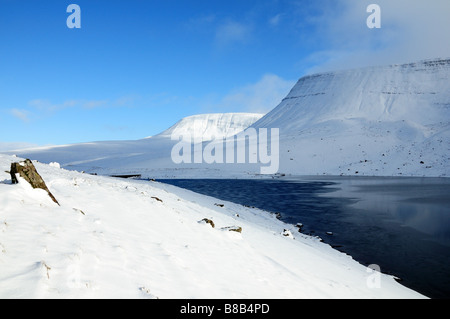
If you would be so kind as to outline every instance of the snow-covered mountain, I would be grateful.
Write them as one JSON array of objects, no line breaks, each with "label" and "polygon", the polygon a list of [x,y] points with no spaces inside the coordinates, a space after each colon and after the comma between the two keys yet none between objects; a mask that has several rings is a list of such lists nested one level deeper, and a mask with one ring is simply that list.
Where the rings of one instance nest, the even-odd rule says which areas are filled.
[{"label": "snow-covered mountain", "polygon": [[168,129],[157,135],[159,136],[171,138],[171,136],[185,136],[189,135],[192,139],[206,141],[216,138],[228,137],[236,134],[246,129],[258,120],[262,118],[265,114],[245,113],[218,113],[216,114],[205,114],[195,115],[184,118]]},{"label": "snow-covered mountain", "polygon": [[285,133],[292,132],[297,133],[304,129],[313,127],[328,121],[342,121],[355,119],[378,122],[406,122],[410,124],[417,123],[416,129],[424,129],[449,120],[450,100],[450,59],[445,60],[441,59],[408,64],[379,67],[373,67],[318,74],[302,77],[292,89],[286,98],[274,109],[253,126],[260,127],[282,127]]},{"label": "snow-covered mountain", "polygon": [[302,77],[283,101],[265,116],[254,114],[214,114],[193,116],[183,119],[167,130],[151,138],[135,141],[98,142],[14,152],[18,155],[49,163],[55,161],[60,163],[63,167],[102,174],[120,173],[125,174],[141,174],[150,177],[212,176],[221,177],[259,174],[261,165],[221,164],[174,164],[171,158],[171,151],[176,142],[171,140],[172,133],[181,136],[188,133],[197,138],[201,136],[204,140],[232,135],[250,126],[258,130],[262,128],[278,128],[280,132],[279,157],[279,173],[298,175],[359,175],[382,176],[450,176],[450,59],[436,59],[407,64],[365,68],[316,74]]},{"label": "snow-covered mountain", "polygon": [[280,128],[280,162],[281,171],[294,174],[399,175],[438,176],[450,176],[450,59],[437,59],[408,64],[366,68],[317,74],[301,78],[288,95],[278,106],[253,125],[256,128]]}]

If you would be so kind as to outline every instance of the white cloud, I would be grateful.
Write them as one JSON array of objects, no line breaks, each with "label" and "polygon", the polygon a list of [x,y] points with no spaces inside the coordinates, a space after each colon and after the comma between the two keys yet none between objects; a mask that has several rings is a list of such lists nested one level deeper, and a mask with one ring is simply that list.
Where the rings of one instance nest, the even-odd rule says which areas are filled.
[{"label": "white cloud", "polygon": [[217,109],[221,112],[231,111],[236,112],[266,113],[276,107],[287,95],[294,85],[295,81],[286,80],[274,74],[265,74],[258,82],[241,87],[234,90],[222,98],[211,107]]},{"label": "white cloud", "polygon": [[269,24],[273,26],[277,26],[280,22],[282,14],[278,14],[269,19]]},{"label": "white cloud", "polygon": [[17,118],[23,121],[24,122],[29,122],[29,113],[28,111],[15,108],[14,108],[10,110],[11,115],[12,115]]},{"label": "white cloud", "polygon": [[231,20],[221,24],[217,27],[216,32],[215,38],[216,42],[219,46],[225,46],[236,43],[245,43],[249,39],[251,32],[251,27],[242,23]]},{"label": "white cloud", "polygon": [[[419,0],[366,0],[362,1],[346,0],[336,0],[332,6],[324,7],[320,16],[314,17],[317,32],[311,36],[321,39],[324,49],[316,52],[301,62],[314,65],[313,61],[317,62],[316,66],[309,71],[326,71],[336,69],[386,64],[405,63],[418,60],[442,57],[450,57],[450,42],[448,38],[450,31],[450,0],[435,0],[431,1]],[[381,29],[369,29],[366,24],[367,17],[371,14],[366,12],[367,6],[373,3],[378,4],[381,8]]]},{"label": "white cloud", "polygon": [[106,100],[92,100],[90,101],[80,101],[80,105],[84,108],[91,109],[99,107],[107,106],[105,105],[109,102]]},{"label": "white cloud", "polygon": [[67,108],[76,106],[78,105],[78,101],[74,100],[67,100],[62,103],[52,103],[51,101],[44,99],[35,99],[28,102],[28,105],[41,111],[52,112],[60,110]]}]

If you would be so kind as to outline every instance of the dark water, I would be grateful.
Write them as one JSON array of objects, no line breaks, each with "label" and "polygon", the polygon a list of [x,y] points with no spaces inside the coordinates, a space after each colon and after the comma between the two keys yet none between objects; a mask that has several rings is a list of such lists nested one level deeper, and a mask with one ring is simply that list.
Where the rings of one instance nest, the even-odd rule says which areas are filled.
[{"label": "dark water", "polygon": [[158,180],[160,181],[224,200],[250,206],[254,206],[268,211],[281,213],[281,220],[293,224],[300,223],[304,225],[302,232],[321,237],[325,242],[350,255],[356,260],[365,265],[376,264],[380,266],[382,272],[399,277],[402,284],[431,298],[450,298],[450,179],[428,178],[337,178],[313,179],[302,178],[286,180],[218,180],[210,179]]}]

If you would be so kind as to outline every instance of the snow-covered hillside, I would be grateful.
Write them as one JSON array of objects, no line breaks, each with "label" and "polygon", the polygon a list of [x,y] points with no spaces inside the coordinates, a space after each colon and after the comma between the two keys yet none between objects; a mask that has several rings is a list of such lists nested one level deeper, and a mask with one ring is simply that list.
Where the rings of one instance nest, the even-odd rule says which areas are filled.
[{"label": "snow-covered hillside", "polygon": [[106,174],[141,174],[145,177],[207,177],[254,176],[260,174],[261,164],[174,164],[171,157],[171,151],[176,142],[171,140],[170,135],[188,133],[197,138],[202,136],[203,140],[209,140],[211,136],[221,137],[236,133],[250,125],[257,130],[264,128],[278,128],[280,132],[279,159],[279,173],[298,175],[354,175],[387,176],[450,176],[450,59],[437,59],[408,64],[366,68],[310,75],[301,78],[288,95],[277,107],[264,116],[253,114],[228,114],[192,116],[182,120],[166,131],[151,138],[135,141],[98,142],[19,151],[15,154],[48,163],[56,161],[66,168]]},{"label": "snow-covered hillside", "polygon": [[315,238],[297,233],[295,227],[283,223],[270,213],[225,202],[160,183],[124,180],[90,175],[61,169],[54,165],[34,164],[61,206],[54,203],[43,190],[35,189],[22,181],[14,186],[7,171],[13,161],[22,160],[15,157],[0,155],[0,298],[221,298],[225,299],[244,298],[284,299],[297,298],[422,298],[425,297],[397,283],[392,277],[374,272]]},{"label": "snow-covered hillside", "polygon": [[[194,141],[209,141],[213,137],[217,139],[233,135],[244,130],[263,116],[263,114],[247,113],[219,113],[197,115],[184,118],[168,129],[154,136],[140,140],[124,141],[103,141],[19,150],[7,153],[41,161],[45,163],[58,162],[63,167],[68,169],[108,175],[121,174],[140,174],[144,177],[161,177],[186,176],[194,177],[207,175],[215,170],[210,167],[199,167],[199,165],[176,165],[171,158],[171,150],[178,141],[177,138],[181,136],[188,136]],[[227,167],[240,175],[243,171],[240,166]],[[175,140],[171,139],[172,133]],[[229,175],[229,169],[225,174]]]},{"label": "snow-covered hillside", "polygon": [[381,67],[373,67],[312,75],[301,78],[282,103],[255,124],[255,128],[280,127],[281,143],[280,165],[283,172],[292,174],[375,175],[395,176],[402,175],[429,176],[450,176],[450,59],[437,59],[414,63]]}]

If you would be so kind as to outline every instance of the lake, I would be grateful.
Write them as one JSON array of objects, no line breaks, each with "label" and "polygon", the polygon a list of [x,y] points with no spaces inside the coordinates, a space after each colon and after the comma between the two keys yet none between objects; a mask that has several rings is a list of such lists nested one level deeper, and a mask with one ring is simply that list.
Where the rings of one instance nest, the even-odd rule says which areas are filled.
[{"label": "lake", "polygon": [[391,274],[401,279],[402,284],[431,298],[450,298],[450,179],[443,178],[375,177],[309,177],[287,178],[278,179],[174,179],[158,181],[187,189],[223,200],[280,213],[282,221],[292,224],[303,223],[302,233],[321,237],[324,242],[349,255],[364,265],[377,264],[383,273]]}]

